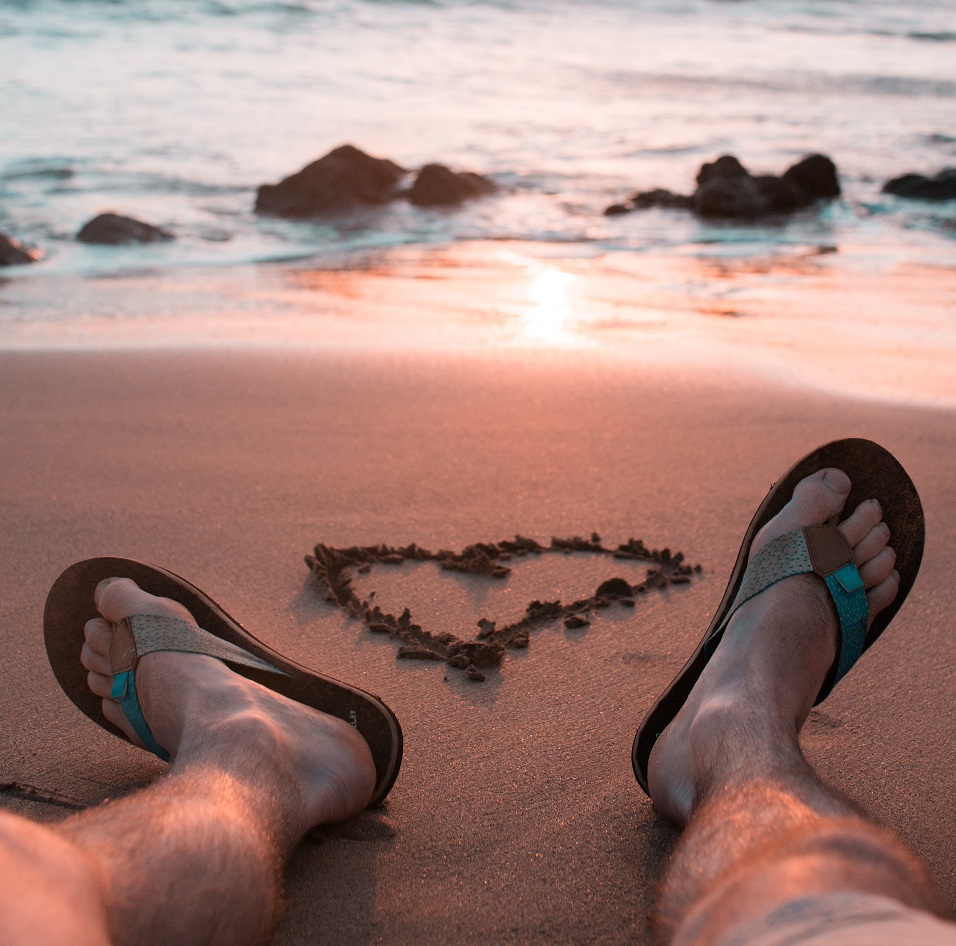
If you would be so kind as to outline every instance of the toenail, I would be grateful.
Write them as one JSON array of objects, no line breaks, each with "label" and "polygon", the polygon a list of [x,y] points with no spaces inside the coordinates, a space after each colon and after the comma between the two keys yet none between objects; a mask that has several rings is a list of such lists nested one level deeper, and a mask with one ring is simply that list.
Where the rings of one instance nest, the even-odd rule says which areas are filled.
[{"label": "toenail", "polygon": [[882,509],[881,505],[877,499],[874,497],[871,501],[875,507],[878,512],[882,515]]},{"label": "toenail", "polygon": [[823,481],[838,494],[843,495],[849,493],[851,486],[849,478],[842,470],[836,469],[826,469]]}]

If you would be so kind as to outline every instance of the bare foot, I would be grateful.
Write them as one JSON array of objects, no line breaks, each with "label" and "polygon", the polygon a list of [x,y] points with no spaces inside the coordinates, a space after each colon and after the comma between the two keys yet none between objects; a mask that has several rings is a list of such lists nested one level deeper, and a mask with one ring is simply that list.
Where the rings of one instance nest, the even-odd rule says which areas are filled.
[{"label": "bare foot", "polygon": [[[218,659],[198,654],[159,652],[142,656],[136,669],[136,687],[143,715],[155,739],[172,757],[173,772],[188,765],[211,765],[241,783],[254,767],[257,780],[274,780],[282,792],[296,794],[292,823],[283,826],[298,836],[318,824],[342,821],[364,809],[373,794],[376,776],[371,753],[364,739],[349,724],[288,699],[233,672]],[[196,623],[185,607],[176,602],[148,594],[127,578],[112,578],[99,583],[93,598],[102,617],[87,622],[81,658],[92,692],[103,698],[103,714],[136,744],[142,745],[117,702],[109,698],[113,680],[108,656],[115,624],[133,614],[168,616]]]},{"label": "bare foot", "polygon": [[[740,607],[729,622],[722,640],[681,710],[657,742],[648,763],[649,793],[661,815],[683,825],[713,786],[746,780],[751,769],[773,755],[772,743],[781,739],[796,740],[837,652],[838,616],[823,582],[814,575],[798,575],[778,582]],[[892,602],[900,585],[889,530],[876,499],[862,502],[839,528],[849,542],[866,589],[870,620]],[[823,469],[799,482],[789,503],[754,538],[751,555],[777,536],[807,525],[822,524],[841,512],[850,490],[850,480],[841,470]]]}]

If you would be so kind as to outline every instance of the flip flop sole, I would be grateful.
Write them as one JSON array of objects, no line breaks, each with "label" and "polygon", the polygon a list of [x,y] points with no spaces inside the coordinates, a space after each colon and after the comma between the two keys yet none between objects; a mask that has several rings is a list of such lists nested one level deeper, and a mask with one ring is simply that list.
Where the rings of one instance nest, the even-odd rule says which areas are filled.
[{"label": "flip flop sole", "polygon": [[[876,616],[867,634],[863,649],[868,649],[883,632],[904,602],[916,578],[922,557],[925,531],[922,507],[914,484],[897,459],[884,448],[872,441],[854,438],[835,441],[821,446],[796,463],[771,489],[756,512],[746,532],[726,590],[712,621],[693,655],[651,709],[638,729],[632,748],[632,764],[637,782],[648,795],[647,767],[655,742],[681,709],[714,650],[708,647],[731,607],[744,576],[751,546],[756,533],[786,505],[799,481],[820,469],[839,468],[849,475],[853,487],[843,509],[846,517],[865,499],[876,498],[882,506],[884,519],[891,531],[890,542],[897,554],[896,568],[900,576],[900,588],[893,602]],[[815,702],[820,703],[833,688],[834,664]]]},{"label": "flip flop sole", "polygon": [[76,706],[101,727],[125,740],[126,735],[103,716],[100,699],[87,687],[87,672],[80,662],[85,622],[99,616],[92,595],[98,583],[108,577],[128,577],[148,593],[176,600],[188,609],[200,626],[216,636],[237,645],[287,673],[286,677],[240,665],[229,665],[237,673],[295,701],[342,719],[354,726],[370,746],[376,769],[376,787],[370,806],[382,802],[394,783],[401,765],[403,740],[401,728],[395,715],[378,697],[329,677],[323,676],[287,659],[250,634],[206,594],[181,577],[157,566],[121,558],[104,557],[77,562],[61,574],[50,590],[44,610],[44,636],[48,659],[58,683]]}]

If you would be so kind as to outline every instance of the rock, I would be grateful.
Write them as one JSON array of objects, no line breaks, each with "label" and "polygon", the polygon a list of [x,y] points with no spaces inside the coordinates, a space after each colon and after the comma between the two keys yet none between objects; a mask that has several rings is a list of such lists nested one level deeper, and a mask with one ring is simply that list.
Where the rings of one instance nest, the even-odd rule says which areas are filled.
[{"label": "rock", "polygon": [[770,175],[752,176],[735,156],[723,156],[713,163],[703,165],[697,177],[698,187],[693,199],[694,210],[701,216],[751,219],[772,214],[789,213],[810,206],[817,200],[834,198],[841,193],[835,164],[826,155],[814,154],[803,159],[785,171],[781,177]]},{"label": "rock", "polygon": [[722,158],[712,164],[703,166],[698,176],[698,187],[693,196],[693,210],[702,217],[753,218],[768,212],[768,205],[756,182],[735,158]]},{"label": "rock", "polygon": [[629,213],[635,208],[631,202],[626,203],[612,204],[607,207],[604,212],[604,216],[617,216]]},{"label": "rock", "polygon": [[34,263],[42,257],[42,252],[34,249],[28,249],[18,240],[0,232],[0,266],[22,265]]},{"label": "rock", "polygon": [[724,155],[713,162],[703,164],[697,174],[696,181],[698,188],[714,180],[732,180],[749,178],[750,174],[737,158],[731,155]]},{"label": "rock", "polygon": [[631,203],[635,209],[661,208],[668,209],[692,209],[692,198],[686,195],[676,194],[665,189],[656,189],[648,192],[639,192],[632,196]]},{"label": "rock", "polygon": [[255,207],[256,212],[289,218],[304,219],[347,210],[360,206],[382,205],[397,196],[396,186],[406,171],[390,160],[375,158],[350,145],[345,145],[337,148],[275,185],[265,184],[258,189]]},{"label": "rock", "polygon": [[882,192],[906,198],[933,201],[942,201],[956,199],[956,168],[949,168],[941,171],[934,177],[929,177],[916,173],[909,173],[888,181],[882,188]]},{"label": "rock", "polygon": [[137,243],[142,244],[167,241],[174,239],[172,234],[163,229],[132,218],[112,213],[105,213],[97,216],[86,223],[76,235],[78,241],[90,244],[109,245],[120,245]]},{"label": "rock", "polygon": [[635,193],[627,202],[608,206],[604,215],[615,216],[637,209],[660,207],[671,209],[688,209],[705,218],[754,219],[773,214],[786,214],[810,206],[817,200],[835,197],[841,193],[834,162],[824,155],[815,154],[803,159],[785,171],[782,176],[767,175],[753,176],[734,155],[723,155],[713,162],[702,164],[696,178],[697,187],[692,198],[661,189]]},{"label": "rock", "polygon": [[432,163],[421,168],[408,194],[409,201],[418,207],[453,206],[474,198],[490,194],[497,189],[494,183],[480,175],[472,172],[455,172],[443,165]]},{"label": "rock", "polygon": [[829,157],[819,154],[813,154],[803,159],[784,172],[783,180],[794,185],[810,199],[829,199],[839,196],[841,192],[835,164]]},{"label": "rock", "polygon": [[761,198],[765,202],[767,213],[790,213],[807,205],[807,197],[794,183],[783,178],[767,175],[753,178]]},{"label": "rock", "polygon": [[603,213],[607,216],[621,215],[639,209],[649,209],[654,208],[692,210],[692,198],[685,195],[676,194],[668,190],[659,188],[644,192],[637,192],[630,197],[626,203],[610,205]]}]

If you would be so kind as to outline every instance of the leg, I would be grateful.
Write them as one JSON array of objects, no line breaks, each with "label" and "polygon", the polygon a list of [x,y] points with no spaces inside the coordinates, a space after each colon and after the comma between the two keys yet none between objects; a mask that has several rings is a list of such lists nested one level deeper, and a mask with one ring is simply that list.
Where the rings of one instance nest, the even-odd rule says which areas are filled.
[{"label": "leg", "polygon": [[[131,796],[73,817],[50,829],[9,817],[9,825],[0,821],[0,897],[7,901],[7,877],[23,883],[32,909],[12,900],[0,909],[0,931],[9,923],[8,943],[191,943],[253,944],[267,941],[274,926],[281,898],[281,864],[305,833],[317,824],[344,820],[365,807],[375,786],[374,765],[366,743],[348,724],[290,701],[235,674],[219,661],[202,655],[163,652],[142,657],[136,674],[142,710],[156,739],[174,757],[169,772],[154,785]],[[113,624],[129,614],[158,614],[192,620],[179,604],[150,596],[126,579],[103,582],[97,590],[97,606],[104,618],[88,622],[82,657],[92,691],[103,697],[105,715],[137,741],[120,708],[111,700],[108,654]],[[36,917],[49,921],[38,932]]]},{"label": "leg", "polygon": [[[770,915],[779,906],[838,891],[886,897],[910,907],[943,915],[944,910],[924,868],[891,834],[868,823],[849,801],[822,785],[802,755],[797,737],[836,653],[837,619],[822,582],[812,576],[795,576],[773,586],[737,610],[717,650],[682,709],[654,747],[648,773],[651,796],[663,815],[688,827],[665,877],[655,919],[658,932],[664,942],[714,944],[744,922]],[[871,617],[893,600],[898,584],[888,532],[877,502],[863,503],[840,527],[853,548],[866,588]],[[755,551],[772,538],[797,527],[825,522],[841,511],[851,484],[841,471],[817,472],[798,484],[791,501],[754,541]]]}]

